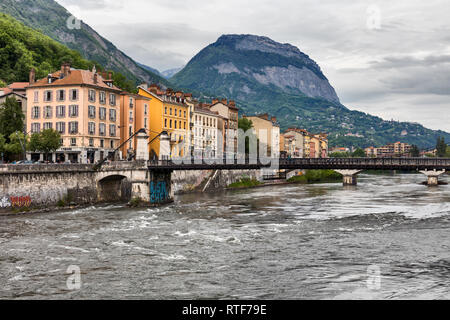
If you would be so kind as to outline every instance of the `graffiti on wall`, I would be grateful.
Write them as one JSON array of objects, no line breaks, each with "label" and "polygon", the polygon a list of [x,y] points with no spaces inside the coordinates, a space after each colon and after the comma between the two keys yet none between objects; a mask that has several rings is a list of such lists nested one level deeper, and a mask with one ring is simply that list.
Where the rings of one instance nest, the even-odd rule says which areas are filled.
[{"label": "graffiti on wall", "polygon": [[169,196],[166,183],[165,181],[160,181],[156,182],[151,182],[150,185],[150,202],[153,203],[161,203],[167,201],[168,198],[169,200]]},{"label": "graffiti on wall", "polygon": [[11,208],[9,207],[17,208],[30,207],[32,202],[32,200],[30,196],[12,196],[8,197],[4,196],[5,197],[0,198],[0,208]]}]

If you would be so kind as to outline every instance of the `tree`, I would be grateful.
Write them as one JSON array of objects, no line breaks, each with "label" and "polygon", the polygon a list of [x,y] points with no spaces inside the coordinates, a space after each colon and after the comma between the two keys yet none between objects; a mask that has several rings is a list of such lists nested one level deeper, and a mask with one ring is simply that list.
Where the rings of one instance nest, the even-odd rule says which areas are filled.
[{"label": "tree", "polygon": [[0,79],[0,88],[3,88],[7,86],[6,82],[4,82],[4,81]]},{"label": "tree", "polygon": [[0,111],[0,133],[6,137],[7,142],[9,142],[10,136],[17,131],[22,132],[24,129],[24,122],[25,116],[21,108],[21,106],[18,102],[14,97],[7,97],[5,101],[1,106]]},{"label": "tree", "polygon": [[438,137],[436,146],[437,152],[436,156],[441,158],[446,156],[447,143],[446,145],[445,140],[443,137]]},{"label": "tree", "polygon": [[29,144],[29,150],[36,152],[41,152],[45,154],[45,159],[48,159],[48,155],[54,152],[61,147],[61,137],[60,133],[52,129],[47,129],[39,133],[35,133],[31,136]]},{"label": "tree", "polygon": [[413,157],[419,157],[420,155],[420,151],[418,147],[416,146],[418,145],[412,145],[410,152],[412,158]]},{"label": "tree", "polygon": [[353,158],[365,158],[366,156],[365,151],[363,149],[359,148],[355,150],[352,155]]},{"label": "tree", "polygon": [[334,152],[329,155],[331,159],[332,158],[349,158],[350,156],[350,154],[346,152]]}]

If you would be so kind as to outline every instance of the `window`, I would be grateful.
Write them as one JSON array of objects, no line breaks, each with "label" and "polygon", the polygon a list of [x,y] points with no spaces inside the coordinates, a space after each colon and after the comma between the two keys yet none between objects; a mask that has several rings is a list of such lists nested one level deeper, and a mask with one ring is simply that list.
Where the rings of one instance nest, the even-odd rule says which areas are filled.
[{"label": "window", "polygon": [[129,120],[131,124],[133,121],[133,113],[131,110],[129,114]]},{"label": "window", "polygon": [[56,131],[60,133],[61,134],[65,134],[65,122],[57,122],[56,125]]},{"label": "window", "polygon": [[170,120],[170,128],[172,128],[172,120]]},{"label": "window", "polygon": [[167,128],[167,119],[165,119],[164,123],[164,127]]},{"label": "window", "polygon": [[77,139],[75,138],[71,138],[70,142],[71,140],[71,146],[76,146],[77,144]]},{"label": "window", "polygon": [[112,124],[109,127],[110,135],[111,137],[115,137],[116,135],[116,125]]},{"label": "window", "polygon": [[100,120],[106,120],[106,108],[102,107],[100,107],[99,110],[99,116]]},{"label": "window", "polygon": [[115,122],[116,120],[116,110],[114,109],[110,109],[109,111],[109,115],[110,121],[111,121]]},{"label": "window", "polygon": [[186,122],[184,122],[184,129],[186,129]]},{"label": "window", "polygon": [[130,108],[133,108],[134,104],[133,106],[133,99],[131,96],[129,100],[130,106]]},{"label": "window", "polygon": [[36,91],[34,93],[34,100],[35,104],[37,102],[39,102],[39,93],[40,92]]},{"label": "window", "polygon": [[165,112],[163,113],[167,114],[167,107],[165,107]]},{"label": "window", "polygon": [[78,91],[77,89],[74,89],[70,90],[70,100],[73,101],[77,101],[78,99]]},{"label": "window", "polygon": [[56,106],[56,117],[61,118],[65,117],[65,106],[59,105],[61,106]]},{"label": "window", "polygon": [[172,115],[172,108],[170,108],[170,115]]},{"label": "window", "polygon": [[179,124],[179,129],[183,128],[182,127],[182,122],[180,119]]},{"label": "window", "polygon": [[144,106],[144,115],[148,115],[148,106],[146,103]]},{"label": "window", "polygon": [[100,141],[100,147],[103,148],[104,148],[104,141],[102,138]]},{"label": "window", "polygon": [[132,126],[129,126],[129,137],[131,137],[133,133],[132,128]]},{"label": "window", "polygon": [[88,108],[88,117],[92,119],[96,117],[96,107],[91,105],[89,105]]},{"label": "window", "polygon": [[44,94],[44,100],[45,102],[49,102],[52,101],[52,91],[45,91]]},{"label": "window", "polygon": [[147,129],[147,118],[144,118],[144,128]]},{"label": "window", "polygon": [[114,140],[111,140],[110,143],[110,148],[113,149],[114,149],[115,145]]},{"label": "window", "polygon": [[110,95],[110,104],[111,106],[115,106],[116,104],[116,95],[112,93]]},{"label": "window", "polygon": [[94,147],[94,139],[93,138],[89,138],[89,145],[90,147]]},{"label": "window", "polygon": [[57,101],[65,101],[65,90],[58,90],[57,93]]},{"label": "window", "polygon": [[47,118],[48,119],[52,117],[52,107],[50,106],[46,106],[44,110],[44,118]]},{"label": "window", "polygon": [[88,134],[91,135],[95,135],[95,123],[93,122],[89,122],[88,125]]},{"label": "window", "polygon": [[69,122],[69,133],[72,134],[77,134],[78,132],[78,122]]},{"label": "window", "polygon": [[45,130],[52,129],[52,123],[50,122],[46,122],[45,124],[44,122],[43,129]]},{"label": "window", "polygon": [[102,91],[102,92],[99,93],[99,100],[101,104],[105,104],[106,102],[106,93]]},{"label": "window", "polygon": [[31,128],[31,132],[34,133],[39,133],[40,131],[40,123],[32,123]]},{"label": "window", "polygon": [[105,136],[106,134],[106,124],[102,123],[100,123],[99,126],[99,133],[101,136]]},{"label": "window", "polygon": [[95,102],[96,100],[96,91],[91,89],[90,89],[88,94],[88,98],[90,102]]},{"label": "window", "polygon": [[174,109],[174,116],[177,116],[178,112],[177,113],[177,109]]},{"label": "window", "polygon": [[175,119],[174,124],[174,128],[177,129],[177,122]]},{"label": "window", "polygon": [[69,116],[72,117],[78,117],[78,105],[70,105],[69,108]]},{"label": "window", "polygon": [[186,118],[186,111],[184,111],[184,118]]},{"label": "window", "polygon": [[33,106],[32,113],[32,118],[34,119],[38,119],[40,116],[40,107],[36,106],[34,108]]}]

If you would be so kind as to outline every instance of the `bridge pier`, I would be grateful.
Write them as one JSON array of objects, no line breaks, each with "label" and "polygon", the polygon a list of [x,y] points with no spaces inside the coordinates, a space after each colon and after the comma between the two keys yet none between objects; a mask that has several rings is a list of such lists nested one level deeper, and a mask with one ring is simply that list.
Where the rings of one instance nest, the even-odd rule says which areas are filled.
[{"label": "bridge pier", "polygon": [[151,205],[158,206],[174,202],[174,193],[172,188],[172,184],[171,180],[172,170],[149,170],[149,184],[147,184],[149,192],[147,194],[149,198],[149,202]]},{"label": "bridge pier", "polygon": [[427,177],[427,185],[430,186],[438,186],[439,184],[439,176],[440,176],[446,172],[445,170],[437,171],[436,170],[430,171],[427,170],[423,171],[419,171],[422,173],[426,175]]},{"label": "bridge pier", "polygon": [[343,175],[343,184],[344,186],[351,185],[357,185],[357,174],[358,174],[363,171],[361,170],[334,170],[342,175]]}]

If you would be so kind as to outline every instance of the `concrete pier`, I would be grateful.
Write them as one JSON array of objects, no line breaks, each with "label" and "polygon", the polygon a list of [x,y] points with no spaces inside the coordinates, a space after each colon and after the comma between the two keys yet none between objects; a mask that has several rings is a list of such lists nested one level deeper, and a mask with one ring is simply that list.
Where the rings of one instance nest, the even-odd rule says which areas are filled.
[{"label": "concrete pier", "polygon": [[344,186],[351,185],[357,185],[357,175],[363,170],[334,170],[337,172],[343,175],[343,184]]},{"label": "concrete pier", "polygon": [[427,170],[423,171],[419,171],[422,173],[426,175],[427,177],[427,185],[430,186],[438,186],[439,184],[439,176],[440,176],[446,172],[445,170],[437,171],[436,170],[430,171]]}]

